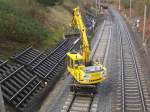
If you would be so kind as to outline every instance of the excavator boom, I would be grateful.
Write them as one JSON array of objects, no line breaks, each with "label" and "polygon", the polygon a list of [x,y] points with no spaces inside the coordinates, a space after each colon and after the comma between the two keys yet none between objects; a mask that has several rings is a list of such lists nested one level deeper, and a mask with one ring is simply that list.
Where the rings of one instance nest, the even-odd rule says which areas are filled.
[{"label": "excavator boom", "polygon": [[88,63],[89,62],[90,50],[87,36],[86,32],[86,28],[82,19],[82,17],[79,11],[79,8],[78,7],[73,10],[73,14],[72,25],[77,27],[80,31],[81,35],[82,43],[81,47],[83,59],[84,61],[84,63]]}]

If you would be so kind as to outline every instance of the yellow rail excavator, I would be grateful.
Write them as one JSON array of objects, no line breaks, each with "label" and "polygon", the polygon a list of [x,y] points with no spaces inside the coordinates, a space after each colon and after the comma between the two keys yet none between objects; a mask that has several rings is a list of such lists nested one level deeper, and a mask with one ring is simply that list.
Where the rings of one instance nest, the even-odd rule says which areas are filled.
[{"label": "yellow rail excavator", "polygon": [[70,52],[67,53],[67,69],[69,74],[71,75],[72,79],[72,83],[70,86],[71,91],[78,92],[85,92],[96,93],[97,84],[101,83],[102,82],[106,79],[106,68],[101,65],[100,62],[96,61],[91,61],[90,58],[90,49],[88,40],[86,32],[86,28],[82,19],[82,17],[79,11],[79,7],[73,9],[73,16],[72,23],[71,25],[76,28],[80,31],[81,43],[81,51],[77,52],[74,51]]}]

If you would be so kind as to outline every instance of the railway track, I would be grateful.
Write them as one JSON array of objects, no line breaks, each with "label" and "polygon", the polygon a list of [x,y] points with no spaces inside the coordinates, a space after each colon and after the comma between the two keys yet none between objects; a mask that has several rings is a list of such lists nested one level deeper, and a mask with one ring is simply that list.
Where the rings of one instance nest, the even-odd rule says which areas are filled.
[{"label": "railway track", "polygon": [[21,64],[25,65],[29,65],[29,63],[31,63],[37,56],[38,58],[40,54],[43,54],[39,52],[41,51],[39,51],[35,49],[34,50],[31,46],[27,48],[20,51],[21,52],[15,53],[12,57],[11,55],[11,59],[12,59]]},{"label": "railway track", "polygon": [[97,60],[98,59],[105,67],[106,63],[105,62],[107,58],[106,58],[108,54],[109,45],[110,45],[111,30],[111,26],[112,24],[110,20],[105,20],[103,25],[102,28],[102,33],[98,36],[100,37],[97,42],[97,43],[94,48],[93,47],[91,59],[93,60]]},{"label": "railway track", "polygon": [[4,61],[0,60],[0,64]]},{"label": "railway track", "polygon": [[121,69],[119,81],[119,86],[117,92],[118,97],[117,100],[117,106],[116,110],[120,112],[149,112],[150,110],[150,102],[147,90],[145,84],[143,74],[141,70],[141,67],[137,59],[131,38],[126,26],[122,19],[121,19],[119,15],[115,15],[120,19],[119,21],[118,28],[117,30],[119,34],[118,36],[120,40],[119,46],[120,48],[120,65]]},{"label": "railway track", "polygon": [[51,80],[51,77],[52,75],[57,73],[57,70],[58,72],[60,68],[61,70],[64,66],[63,67],[64,63],[64,59],[66,56],[67,51],[71,50],[71,49],[75,46],[71,44],[76,40],[74,39],[70,39],[63,42],[63,43],[52,52],[46,57],[44,58],[38,63],[34,65],[33,63],[31,66],[33,71],[41,77],[48,80]]},{"label": "railway track", "polygon": [[[66,39],[58,46],[52,51],[48,54],[46,56],[46,53],[40,53],[33,49],[29,47],[24,51],[17,55],[12,57],[12,59],[16,61],[16,62],[20,62],[21,64],[28,65],[27,68],[31,71],[38,75],[40,77],[47,80],[51,80],[53,75],[55,75],[58,71],[64,67],[64,59],[66,55],[67,51],[68,51],[74,48],[76,43],[74,45],[73,42],[78,38],[75,38],[71,39]],[[75,41],[77,42],[80,40]],[[34,52],[36,53],[33,53]]]},{"label": "railway track", "polygon": [[12,63],[8,61],[2,62],[1,60],[0,65],[0,83],[2,87],[2,90],[5,101],[10,104],[18,110],[20,111],[24,111],[24,109],[34,97],[35,96],[39,94],[45,86],[45,81],[48,81],[50,87],[51,86],[52,87],[60,77],[60,72],[64,70],[65,66],[64,58],[65,58],[67,52],[72,49],[75,48],[80,40],[75,37],[70,39],[66,39],[50,52],[42,52],[42,53],[37,50],[36,50],[31,47],[29,47],[23,50],[19,53],[17,53],[11,57],[11,59],[20,64]]},{"label": "railway track", "polygon": [[[67,98],[67,99],[65,103],[65,107],[64,105],[61,111],[62,112],[93,112],[95,111],[91,111],[91,109],[93,101],[94,97],[94,95],[92,94],[83,94],[79,93],[81,94],[77,93],[70,93]],[[95,108],[92,108],[93,110],[97,110],[95,109],[97,108],[93,109]]]},{"label": "railway track", "polygon": [[1,64],[0,68],[1,76],[0,82],[4,98],[8,103],[13,105],[16,107],[14,108],[19,108],[19,110],[22,110],[30,100],[31,96],[32,97],[41,90],[44,86],[41,81],[40,78],[28,71],[24,66],[25,65],[13,64],[9,64],[7,61],[2,64]]}]

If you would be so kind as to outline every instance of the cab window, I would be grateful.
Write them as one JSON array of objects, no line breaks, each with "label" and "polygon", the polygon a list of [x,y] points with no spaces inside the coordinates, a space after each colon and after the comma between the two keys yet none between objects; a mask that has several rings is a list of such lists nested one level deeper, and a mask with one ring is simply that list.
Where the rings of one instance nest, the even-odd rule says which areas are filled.
[{"label": "cab window", "polygon": [[70,63],[72,65],[70,65],[71,67],[72,69],[74,64],[72,59],[70,59]]},{"label": "cab window", "polygon": [[75,65],[82,66],[80,65],[84,65],[83,64],[82,60],[76,60],[75,63]]},{"label": "cab window", "polygon": [[67,65],[71,67],[72,67],[73,63],[72,65],[72,60],[68,55],[67,60]]}]

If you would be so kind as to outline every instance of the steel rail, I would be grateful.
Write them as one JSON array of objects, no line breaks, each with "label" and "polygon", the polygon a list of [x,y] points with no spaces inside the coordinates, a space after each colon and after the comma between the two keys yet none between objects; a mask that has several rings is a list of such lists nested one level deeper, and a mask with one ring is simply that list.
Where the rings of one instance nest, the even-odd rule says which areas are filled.
[{"label": "steel rail", "polygon": [[[56,67],[61,63],[66,56],[66,53],[65,55],[61,57],[61,58],[53,67],[46,75],[44,78],[47,78],[49,74],[51,74]],[[75,46],[80,40],[79,38],[78,40],[76,40],[74,44],[69,50],[72,50]]]},{"label": "steel rail", "polygon": [[124,56],[123,50],[122,41],[121,32],[118,27],[118,24],[117,27],[119,32],[120,42],[120,50],[121,54],[120,52],[121,58],[121,96],[122,100],[121,104],[122,102],[121,106],[122,112],[125,112],[125,89],[124,76],[124,63],[123,54]]},{"label": "steel rail", "polygon": [[11,77],[25,67],[24,66],[24,65],[20,67],[12,73],[0,81],[1,84],[6,80]]},{"label": "steel rail", "polygon": [[[141,81],[139,74],[138,67],[135,56],[133,48],[133,43],[132,43],[130,35],[128,29],[127,31],[127,27],[123,27],[126,25],[124,24],[123,26],[123,22],[122,24],[120,20],[119,22],[120,26],[122,29],[124,33],[125,34],[126,34],[127,39],[129,46],[129,51],[131,52],[132,60],[136,74],[136,78],[138,83],[139,92],[140,92],[141,103],[143,108],[143,112],[147,112],[147,108],[146,103],[144,99],[144,95],[142,86]],[[124,102],[125,98],[124,97],[125,95],[124,90],[125,92],[124,79],[124,59],[122,62],[123,66],[122,64],[122,90],[123,88],[122,93],[123,93],[122,98],[123,101],[121,102],[123,103],[122,106],[122,112],[125,112],[125,100]],[[123,51],[121,51],[122,53],[122,57],[123,55]],[[120,40],[121,42],[122,44],[122,40]],[[122,58],[123,60],[123,57]]]},{"label": "steel rail", "polygon": [[44,58],[37,64],[31,69],[33,70],[40,65],[43,61],[49,57],[54,53],[57,51],[55,50],[57,50],[63,45],[64,45],[67,40],[65,40],[65,41],[60,44],[62,45],[60,45],[49,54]]},{"label": "steel rail", "polygon": [[[43,68],[36,68],[42,73],[40,74],[46,75],[44,74],[43,74],[43,70],[48,67],[50,63],[54,60],[48,59],[48,55],[49,56],[55,53],[57,53],[52,57],[57,56],[59,56],[60,59],[57,59],[57,61],[54,61],[52,68],[54,68],[52,70],[50,69],[48,74],[47,73],[45,78],[48,78],[48,75],[51,75],[51,73],[53,73],[51,79],[51,81],[56,82],[56,77],[58,80],[58,76],[57,73],[60,72],[63,63],[61,63],[65,57],[66,55],[66,51],[71,50],[77,45],[80,39],[74,38],[75,39],[67,39],[65,40],[56,47],[52,52],[47,55],[46,53],[45,56],[41,57],[40,56],[44,53],[36,53],[36,52],[35,48],[32,52],[32,48],[28,48],[21,53],[16,56],[16,58],[14,55],[14,58],[23,59],[25,58],[27,63],[28,60],[32,62],[28,62],[29,65],[20,65],[16,64],[16,63],[11,65],[7,63],[9,61],[1,62],[0,63],[0,69],[3,73],[2,76],[4,75],[0,81],[0,84],[2,84],[2,90],[4,94],[3,95],[6,101],[7,101],[14,106],[15,106],[16,109],[20,111],[27,105],[30,98],[30,97],[34,97],[34,95],[40,93],[39,90],[45,86],[43,84],[45,80],[41,79],[38,75],[29,70],[25,68],[31,65],[33,61],[36,61],[39,56],[41,61],[38,64],[43,64],[43,63],[46,65],[39,66]],[[43,61],[45,60],[42,59],[45,59],[49,60],[45,63]],[[38,54],[33,59],[33,56],[31,56],[36,54]],[[55,83],[50,84],[53,86],[54,84]],[[60,54],[63,55],[61,58]],[[40,69],[43,69],[41,72]],[[60,50],[57,52],[55,51]],[[67,44],[64,43],[68,42],[67,43]],[[62,50],[61,48],[62,46]]]},{"label": "steel rail", "polygon": [[4,65],[8,62],[8,61],[9,60],[5,61],[1,63],[0,62],[0,67]]},{"label": "steel rail", "polygon": [[70,112],[72,106],[75,100],[76,96],[76,94],[74,94],[73,99],[72,97],[71,103],[70,103],[68,108],[67,108],[66,112]]},{"label": "steel rail", "polygon": [[33,48],[31,46],[27,48],[28,49],[22,50],[24,51],[19,54],[11,58],[17,58],[22,55],[26,52],[30,50],[31,49]]},{"label": "steel rail", "polygon": [[123,30],[126,31],[127,37],[129,44],[132,57],[133,58],[133,62],[135,66],[136,74],[138,81],[139,88],[141,97],[141,99],[143,107],[143,112],[147,112],[147,109],[146,104],[144,100],[145,98],[144,97],[143,90],[140,77],[139,74],[138,67],[135,56],[134,51],[132,45],[133,47],[133,45],[130,38],[129,32],[127,30]]},{"label": "steel rail", "polygon": [[[93,60],[95,54],[101,40],[101,38],[99,38],[94,47],[92,50],[90,57],[91,60]],[[104,31],[105,25],[105,20],[102,26],[102,31],[100,35],[98,36],[101,37],[102,37]]]},{"label": "steel rail", "polygon": [[103,36],[104,34],[105,27],[109,27],[111,28],[108,28],[108,33],[107,31],[108,34],[107,43],[104,49],[105,49],[104,52],[103,56],[101,57],[103,58],[102,63],[105,67],[106,65],[106,63],[108,54],[111,41],[111,37],[112,29],[111,30],[112,21],[108,15],[108,21],[111,23],[109,25],[111,26],[108,26],[108,23],[107,25],[105,20],[104,23],[102,26],[102,31],[100,35],[101,38],[99,38],[92,51],[92,55],[91,59],[93,60],[94,56],[95,56],[98,49],[98,48],[102,42],[100,42],[104,40],[102,39],[106,37]]},{"label": "steel rail", "polygon": [[88,110],[85,112],[90,112],[91,110],[91,106],[93,102],[94,96],[94,94],[90,95],[92,94],[85,94],[73,93],[73,96],[69,104],[69,106],[67,103],[68,106],[66,110],[60,110],[63,112],[72,112],[72,108],[77,107],[72,105],[74,105],[74,102],[75,104],[77,100],[78,101],[78,98],[84,98],[81,100],[82,99],[79,100],[80,102],[79,101],[78,104],[77,108],[81,108],[82,109],[77,111],[79,112],[83,112],[82,108],[83,110],[82,104],[83,106],[82,100],[84,102],[86,98],[86,101],[90,101],[89,102],[87,105],[89,106],[86,106],[86,110]]}]

